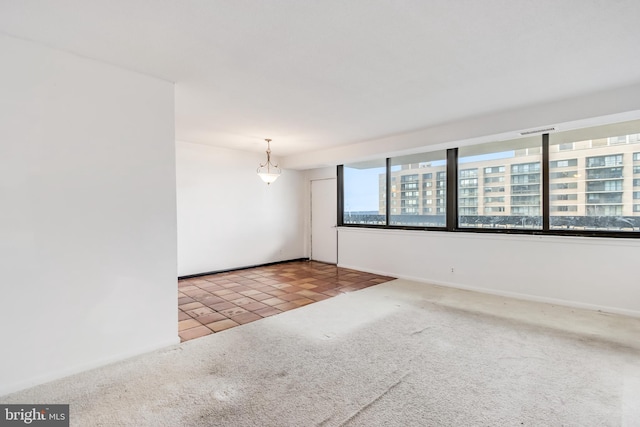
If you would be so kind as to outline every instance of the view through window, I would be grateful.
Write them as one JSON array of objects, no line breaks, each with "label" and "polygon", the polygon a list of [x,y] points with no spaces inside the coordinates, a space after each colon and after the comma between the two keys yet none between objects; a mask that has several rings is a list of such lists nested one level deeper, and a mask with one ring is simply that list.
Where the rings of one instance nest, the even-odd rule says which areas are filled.
[{"label": "view through window", "polygon": [[[596,235],[600,232],[626,235],[630,232],[640,233],[640,120],[601,126],[550,133],[548,151],[543,154],[543,134],[510,140],[458,147],[456,165],[447,164],[447,158],[456,158],[456,149],[444,150],[396,157],[385,159],[344,165],[341,169],[343,181],[343,224],[398,227],[437,228],[452,230],[512,230]],[[447,215],[447,209],[457,204],[455,215]],[[457,224],[447,224],[447,220],[457,216]],[[457,170],[457,177],[448,180],[447,175]],[[548,156],[548,165],[543,165],[543,155]],[[447,188],[448,184],[455,184],[456,188]]]},{"label": "view through window", "polygon": [[542,178],[541,172],[542,156],[542,145],[540,136],[508,141],[504,141],[460,148],[458,162],[458,224],[460,228],[536,229],[542,229]]},{"label": "view through window", "polygon": [[635,231],[640,227],[640,200],[636,197],[640,187],[640,142],[640,130],[636,121],[617,124],[560,133],[550,135],[550,228],[557,230],[580,230]]},{"label": "view through window", "polygon": [[[446,150],[434,152],[391,158],[390,218],[389,225],[406,226],[435,227],[446,227]],[[380,191],[380,197],[384,198],[382,185]]]},{"label": "view through window", "polygon": [[369,162],[363,162],[344,165],[343,170],[344,194],[344,203],[343,224],[349,224],[386,225],[386,160],[377,160]]}]

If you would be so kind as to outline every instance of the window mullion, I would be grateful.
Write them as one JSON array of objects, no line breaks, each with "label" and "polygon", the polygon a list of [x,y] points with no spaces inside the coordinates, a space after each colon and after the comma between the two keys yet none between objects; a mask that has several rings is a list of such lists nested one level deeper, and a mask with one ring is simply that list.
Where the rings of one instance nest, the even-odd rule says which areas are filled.
[{"label": "window mullion", "polygon": [[543,232],[549,231],[550,227],[550,174],[549,151],[549,133],[542,134],[542,166],[541,170],[542,176],[542,198],[541,202],[542,206],[542,228]]},{"label": "window mullion", "polygon": [[447,175],[446,198],[446,225],[447,231],[455,231],[458,227],[458,181],[457,177],[458,173],[458,148],[447,149]]},{"label": "window mullion", "polygon": [[391,159],[386,157],[386,197],[385,210],[386,216],[385,214],[386,219],[385,224],[388,227],[390,224],[390,216],[391,210],[390,206],[391,202]]},{"label": "window mullion", "polygon": [[343,165],[338,165],[337,168],[337,226],[344,226],[344,176]]}]

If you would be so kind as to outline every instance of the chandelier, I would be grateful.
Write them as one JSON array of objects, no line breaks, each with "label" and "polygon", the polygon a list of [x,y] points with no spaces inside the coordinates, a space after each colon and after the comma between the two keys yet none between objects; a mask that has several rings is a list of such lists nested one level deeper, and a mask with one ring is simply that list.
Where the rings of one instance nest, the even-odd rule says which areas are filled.
[{"label": "chandelier", "polygon": [[270,143],[271,139],[264,139],[267,143],[267,149],[266,153],[267,157],[267,162],[264,164],[260,164],[257,170],[257,173],[260,178],[269,185],[271,183],[275,181],[281,174],[281,170],[277,164],[274,165],[271,161],[271,154]]}]

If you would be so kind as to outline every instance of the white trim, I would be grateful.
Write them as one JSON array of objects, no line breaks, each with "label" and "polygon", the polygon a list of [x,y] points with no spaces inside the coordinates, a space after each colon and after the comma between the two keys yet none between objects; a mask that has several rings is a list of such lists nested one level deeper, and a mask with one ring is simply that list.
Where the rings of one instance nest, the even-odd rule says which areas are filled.
[{"label": "white trim", "polygon": [[486,288],[465,285],[452,282],[448,282],[428,279],[406,275],[400,275],[388,272],[372,269],[368,269],[357,266],[339,264],[338,267],[357,270],[375,274],[394,277],[417,282],[452,288],[472,291],[487,294],[517,299],[527,301],[532,301],[577,308],[610,313],[640,318],[640,311],[631,310],[591,304],[553,298],[543,297],[513,292],[495,290]]},{"label": "white trim", "polygon": [[138,349],[117,354],[109,357],[78,365],[69,368],[58,370],[26,380],[9,384],[4,384],[0,385],[0,397],[28,388],[70,376],[82,372],[125,360],[158,350],[180,344],[180,340],[177,336],[170,340],[162,341],[153,345],[140,347]]},{"label": "white trim", "polygon": [[[313,179],[309,179],[309,246],[309,260],[314,260],[313,255],[313,188],[313,182],[320,181],[327,181],[334,180],[337,189],[337,176],[335,177],[330,177]],[[337,207],[335,212],[336,216],[334,225],[336,236],[336,243],[335,252],[336,266],[339,260],[338,253],[339,255],[339,237],[338,228]]]}]

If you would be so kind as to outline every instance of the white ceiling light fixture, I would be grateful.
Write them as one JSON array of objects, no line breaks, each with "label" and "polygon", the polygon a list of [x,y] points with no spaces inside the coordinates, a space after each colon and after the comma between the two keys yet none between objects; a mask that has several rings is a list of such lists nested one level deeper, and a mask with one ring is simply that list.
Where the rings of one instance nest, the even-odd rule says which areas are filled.
[{"label": "white ceiling light fixture", "polygon": [[271,161],[271,152],[270,145],[271,139],[264,139],[267,143],[267,149],[266,153],[267,157],[267,162],[264,164],[260,164],[257,170],[257,173],[260,178],[269,185],[273,182],[280,176],[282,171],[277,164],[274,165]]}]

